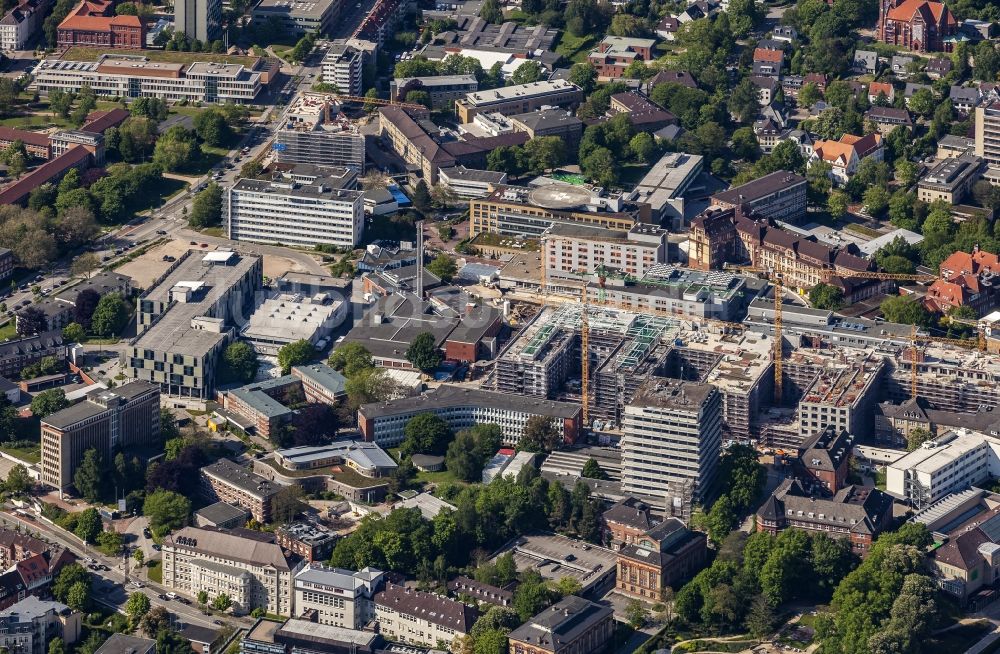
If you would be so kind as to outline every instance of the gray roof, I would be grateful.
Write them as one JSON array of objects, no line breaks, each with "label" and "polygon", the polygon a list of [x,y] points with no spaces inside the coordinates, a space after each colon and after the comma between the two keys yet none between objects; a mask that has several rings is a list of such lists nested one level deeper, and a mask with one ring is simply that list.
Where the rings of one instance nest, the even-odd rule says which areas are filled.
[{"label": "gray roof", "polygon": [[54,601],[45,601],[33,596],[29,596],[24,599],[0,612],[0,620],[10,620],[23,623],[32,621],[50,612],[58,614],[68,613],[72,611],[67,605]]},{"label": "gray roof", "polygon": [[128,401],[159,387],[144,381],[134,381],[119,387],[108,389],[95,389],[82,401],[45,417],[42,422],[58,429],[65,429],[84,420],[101,414],[107,411],[107,406],[99,402],[100,398],[115,396]]},{"label": "gray roof", "polygon": [[344,440],[318,446],[302,446],[276,450],[275,454],[279,457],[300,464],[327,459],[333,456],[337,456],[355,461],[361,467],[395,468],[397,464],[389,455],[376,444],[372,442],[349,440]]},{"label": "gray roof", "polygon": [[131,286],[132,280],[129,276],[109,271],[100,272],[65,290],[56,297],[61,300],[74,304],[79,293],[85,290],[92,290],[102,296],[108,292]]},{"label": "gray roof", "polygon": [[454,166],[456,167],[443,168],[439,170],[439,175],[454,180],[460,180],[498,184],[503,184],[507,177],[505,173],[493,171],[473,169],[469,169],[463,166]]},{"label": "gray roof", "polygon": [[563,418],[574,418],[579,415],[581,408],[578,404],[541,399],[533,397],[508,394],[478,389],[448,385],[443,385],[418,396],[403,398],[386,402],[365,404],[360,407],[359,413],[368,418],[391,416],[440,408],[475,405],[496,407],[519,412]]},{"label": "gray roof", "polygon": [[212,523],[216,524],[225,523],[235,519],[248,518],[250,514],[247,509],[224,502],[217,502],[196,511],[195,514]]},{"label": "gray roof", "polygon": [[340,373],[324,363],[314,363],[312,364],[294,366],[292,370],[313,383],[322,387],[327,391],[335,395],[340,395],[345,393],[346,378]]},{"label": "gray roof", "polygon": [[631,406],[651,406],[688,412],[700,410],[701,406],[716,392],[715,387],[710,384],[681,381],[658,377],[652,377],[636,390]]},{"label": "gray roof", "polygon": [[95,654],[143,654],[155,652],[156,648],[156,640],[119,633],[114,633],[96,650]]},{"label": "gray roof", "polygon": [[513,121],[517,121],[532,131],[536,131],[564,126],[582,126],[582,121],[563,109],[544,109],[542,110],[519,114],[509,117]]},{"label": "gray roof", "polygon": [[201,473],[212,477],[238,488],[247,493],[262,499],[266,499],[275,495],[281,490],[281,486],[247,470],[229,459],[223,458],[201,469]]},{"label": "gray roof", "polygon": [[287,375],[262,382],[255,383],[227,391],[232,395],[249,406],[260,414],[269,418],[275,418],[291,414],[292,410],[286,407],[277,400],[266,393],[268,389],[285,387],[295,382],[291,375]]},{"label": "gray roof", "polygon": [[606,620],[612,620],[613,612],[611,607],[599,605],[571,594],[535,616],[509,634],[509,640],[523,642],[546,651],[553,651],[561,650],[563,646],[573,642],[596,624]]},{"label": "gray roof", "polygon": [[36,352],[53,348],[64,344],[63,338],[60,330],[53,330],[33,336],[18,339],[0,343],[0,359],[5,359],[11,357],[29,355]]},{"label": "gray roof", "polygon": [[384,590],[375,595],[375,606],[388,606],[402,614],[410,615],[464,634],[468,633],[478,616],[478,611],[474,608],[457,601],[431,593],[419,591],[391,584],[387,584]]},{"label": "gray roof", "polygon": [[[320,624],[305,619],[289,619],[277,630],[276,635],[286,642],[290,638],[297,643],[306,642],[313,643],[319,646],[317,651],[333,651],[325,649],[335,644],[349,644],[352,648],[359,647],[369,652],[379,638],[379,634],[372,631],[364,631],[345,628],[332,625]],[[296,648],[292,648],[296,651],[302,651]]]},{"label": "gray roof", "polygon": [[265,567],[270,566],[280,570],[290,570],[289,565],[280,548],[277,544],[242,537],[221,531],[191,527],[187,527],[167,536],[164,545],[206,554],[226,560],[236,560],[253,565]]},{"label": "gray roof", "polygon": [[792,172],[782,170],[771,173],[762,177],[713,195],[711,199],[730,204],[738,205],[744,202],[749,203],[768,196],[782,189],[805,183],[805,178]]}]

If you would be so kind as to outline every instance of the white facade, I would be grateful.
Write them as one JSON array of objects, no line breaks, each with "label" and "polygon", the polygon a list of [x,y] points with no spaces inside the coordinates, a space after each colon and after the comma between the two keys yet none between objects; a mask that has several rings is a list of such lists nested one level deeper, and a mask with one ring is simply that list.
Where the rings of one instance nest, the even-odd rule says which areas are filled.
[{"label": "white facade", "polygon": [[694,497],[700,498],[708,491],[716,475],[722,436],[722,411],[721,394],[711,385],[687,383],[658,378],[654,378],[638,391],[632,403],[625,407],[622,443],[622,490],[626,494],[650,498],[662,504],[666,500],[670,484],[693,482]]},{"label": "white facade", "polygon": [[358,572],[329,567],[318,563],[311,563],[297,573],[294,580],[295,614],[301,615],[310,610],[316,611],[318,623],[351,629],[361,629],[375,618],[373,595],[382,587],[384,572],[371,568],[366,568]]},{"label": "white facade", "polygon": [[340,92],[347,95],[362,96],[362,77],[364,58],[364,54],[361,50],[347,45],[339,46],[334,44],[322,61],[322,70],[323,82],[335,85]]},{"label": "white facade", "polygon": [[964,490],[970,486],[1000,475],[1000,438],[976,432],[960,430],[950,432],[932,441],[925,442],[921,448],[888,465],[886,469],[886,490],[889,494],[908,501],[918,508],[925,507],[951,493]]},{"label": "white facade", "polygon": [[7,52],[24,49],[32,35],[40,28],[49,4],[49,0],[24,0],[9,11],[0,21],[0,50]]},{"label": "white facade", "polygon": [[364,204],[362,191],[329,188],[323,185],[300,185],[292,183],[263,181],[243,178],[228,191],[224,211],[228,237],[235,240],[312,247],[318,244],[353,247],[360,241],[364,227]]},{"label": "white facade", "polygon": [[581,275],[595,272],[601,266],[638,278],[646,274],[653,266],[667,262],[667,231],[651,225],[639,224],[626,233],[608,229],[566,224],[554,224],[544,235],[543,262],[548,275],[581,279]]},{"label": "white facade", "polygon": [[181,101],[213,103],[253,103],[262,88],[261,75],[238,64],[195,63],[188,65],[153,62],[144,57],[114,57],[105,54],[98,62],[71,61],[51,59],[42,60],[33,71],[33,81],[28,87],[43,93],[58,90],[75,92],[84,85],[88,85],[99,95],[130,98],[154,97],[169,101]]}]

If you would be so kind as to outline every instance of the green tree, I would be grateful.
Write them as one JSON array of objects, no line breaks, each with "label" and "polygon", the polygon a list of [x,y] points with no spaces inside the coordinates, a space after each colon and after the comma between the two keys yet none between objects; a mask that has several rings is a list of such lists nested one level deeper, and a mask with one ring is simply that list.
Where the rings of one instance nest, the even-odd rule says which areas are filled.
[{"label": "green tree", "polygon": [[406,457],[417,453],[433,455],[445,454],[449,443],[453,439],[453,434],[449,426],[443,419],[432,413],[421,413],[408,420],[404,428],[404,440],[400,449],[400,457]]},{"label": "green tree", "polygon": [[626,620],[633,629],[638,629],[645,625],[649,617],[649,613],[644,603],[636,599],[632,599],[626,604],[625,611]]},{"label": "green tree", "polygon": [[886,320],[896,323],[923,326],[927,326],[931,321],[930,315],[919,300],[911,296],[893,296],[882,301],[880,309]]},{"label": "green tree", "polygon": [[75,535],[87,543],[94,543],[103,530],[103,524],[97,509],[90,507],[79,514],[77,525],[74,531]]},{"label": "green tree", "polygon": [[568,78],[570,82],[581,88],[586,97],[596,88],[598,77],[597,69],[590,62],[581,62],[573,65],[570,69]]},{"label": "green tree", "polygon": [[775,621],[774,610],[763,595],[757,595],[753,600],[746,619],[746,626],[748,631],[756,638],[764,638],[773,633],[774,625]]},{"label": "green tree", "polygon": [[196,230],[220,225],[222,218],[222,188],[217,184],[213,182],[195,196],[191,211],[188,216],[188,225]]},{"label": "green tree", "polygon": [[48,654],[67,654],[66,652],[65,643],[62,638],[58,637],[54,637],[50,642],[47,650]]},{"label": "green tree", "polygon": [[434,370],[440,364],[442,357],[436,345],[433,334],[429,332],[422,332],[415,337],[407,349],[405,355],[406,359],[415,367],[424,372],[428,372]]},{"label": "green tree", "polygon": [[425,213],[432,207],[432,199],[427,185],[425,181],[421,179],[416,185],[411,199],[415,209],[421,213]]},{"label": "green tree", "polygon": [[281,368],[283,374],[289,374],[293,366],[303,365],[312,361],[316,357],[316,352],[315,348],[311,342],[304,339],[299,340],[285,345],[278,351],[278,362]]},{"label": "green tree", "polygon": [[4,489],[10,493],[16,495],[22,494],[30,490],[34,483],[27,470],[23,464],[15,464],[11,469],[4,483]]},{"label": "green tree", "polygon": [[183,169],[191,165],[201,157],[201,150],[194,132],[179,125],[174,125],[157,139],[153,151],[153,162],[158,164],[166,171],[175,172]]},{"label": "green tree", "polygon": [[80,582],[70,587],[66,597],[65,603],[71,608],[80,611],[86,611],[89,605],[90,589],[90,585]]},{"label": "green tree", "polygon": [[71,343],[79,343],[86,339],[86,333],[83,327],[77,323],[70,323],[64,327],[62,331],[62,335],[65,341]]},{"label": "green tree", "polygon": [[91,331],[98,336],[105,338],[121,334],[129,321],[129,309],[121,294],[113,291],[102,296],[95,309],[91,319]]},{"label": "green tree", "polygon": [[193,123],[195,131],[200,139],[208,145],[216,147],[224,144],[231,138],[232,132],[228,123],[222,112],[214,108],[205,109],[195,117]]},{"label": "green tree", "polygon": [[448,282],[453,278],[457,271],[457,267],[455,261],[446,254],[440,254],[427,266],[427,270],[438,277],[443,281]]},{"label": "green tree", "polygon": [[134,561],[136,562],[139,567],[143,566],[145,560],[143,551],[141,548],[137,548],[134,550],[133,557]]},{"label": "green tree", "polygon": [[590,457],[585,463],[582,469],[581,476],[586,478],[597,479],[606,479],[607,475],[602,469],[597,461]]},{"label": "green tree", "polygon": [[760,157],[761,151],[758,141],[751,127],[741,127],[734,131],[732,137],[732,146],[733,154],[738,158],[749,161],[753,161]]},{"label": "green tree", "polygon": [[921,448],[923,443],[933,438],[933,434],[928,430],[921,428],[915,428],[910,430],[906,438],[907,445],[906,447],[907,451],[911,452]]},{"label": "green tree", "polygon": [[329,365],[342,373],[348,378],[374,366],[371,353],[360,342],[346,342],[334,349],[328,361]]},{"label": "green tree", "polygon": [[221,593],[215,597],[212,602],[212,607],[217,610],[224,611],[228,609],[232,604],[231,598],[225,593]]},{"label": "green tree", "polygon": [[803,84],[803,85],[798,94],[797,99],[798,104],[803,107],[811,107],[822,98],[816,83],[810,82]]},{"label": "green tree", "polygon": [[227,346],[222,355],[224,376],[228,379],[245,383],[250,383],[255,379],[259,364],[256,353],[250,345],[242,341],[234,341]]},{"label": "green tree", "polygon": [[83,584],[86,589],[90,588],[91,575],[83,566],[77,563],[70,563],[62,567],[56,576],[53,584],[52,591],[53,595],[58,601],[66,603],[68,598],[70,589],[77,584]]},{"label": "green tree", "polygon": [[495,24],[499,24],[503,22],[503,14],[498,0],[485,0],[480,8],[479,17],[488,23]]},{"label": "green tree", "polygon": [[362,369],[348,377],[345,386],[345,392],[347,396],[347,405],[350,411],[356,411],[358,407],[365,403],[389,400],[396,391],[396,385],[385,369],[371,367]]},{"label": "green tree", "polygon": [[150,528],[154,533],[161,536],[174,530],[187,526],[191,511],[191,501],[183,495],[172,491],[160,489],[148,494],[143,505],[143,513],[149,520]]},{"label": "green tree", "polygon": [[519,450],[533,452],[550,452],[557,448],[563,441],[563,436],[554,425],[552,419],[539,415],[530,417],[525,424],[522,436],[517,446]]},{"label": "green tree", "polygon": [[844,304],[844,299],[842,291],[837,287],[824,283],[820,283],[810,289],[808,295],[810,303],[817,309],[834,310],[841,308]]},{"label": "green tree", "polygon": [[96,543],[98,547],[105,555],[113,557],[118,557],[122,552],[124,545],[124,540],[122,535],[115,531],[102,531],[96,538]]},{"label": "green tree", "polygon": [[124,608],[131,625],[135,625],[148,613],[151,607],[151,603],[147,595],[140,591],[137,591],[130,594]]},{"label": "green tree", "polygon": [[199,605],[206,605],[208,602],[208,593],[203,590],[198,592],[196,599]]},{"label": "green tree", "polygon": [[77,490],[84,499],[90,502],[98,501],[103,497],[106,486],[105,481],[105,465],[98,451],[94,447],[85,451],[83,458],[74,475],[73,482]]},{"label": "green tree", "polygon": [[[527,60],[516,68],[513,72],[510,79],[511,83],[516,85],[533,83],[540,80],[543,70],[541,64],[533,60]],[[486,0],[487,3],[492,0]]]},{"label": "green tree", "polygon": [[870,186],[864,193],[864,200],[867,211],[870,215],[877,217],[882,215],[888,207],[891,197],[889,191],[885,188],[881,186]]},{"label": "green tree", "polygon": [[33,415],[39,418],[43,418],[51,414],[66,408],[69,404],[62,389],[56,388],[37,393],[32,400],[30,406]]}]

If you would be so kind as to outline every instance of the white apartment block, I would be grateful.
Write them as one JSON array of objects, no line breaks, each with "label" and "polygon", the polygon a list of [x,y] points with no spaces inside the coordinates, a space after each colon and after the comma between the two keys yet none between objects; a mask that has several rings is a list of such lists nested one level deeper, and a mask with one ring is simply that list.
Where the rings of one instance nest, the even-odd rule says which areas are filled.
[{"label": "white apartment block", "polygon": [[262,88],[261,74],[250,70],[240,64],[225,64],[201,62],[182,64],[150,61],[147,57],[105,54],[96,62],[73,61],[50,59],[42,60],[32,72],[33,80],[29,87],[43,94],[54,90],[75,91],[87,84],[99,95],[128,98],[153,97],[173,102],[185,101],[211,103],[253,103]]},{"label": "white apartment block", "polygon": [[22,0],[0,20],[0,50],[7,52],[24,49],[32,35],[40,28],[50,4],[49,0]]},{"label": "white apartment block", "polygon": [[948,494],[964,490],[971,486],[1000,475],[1000,438],[963,429],[949,432],[931,441],[925,442],[921,448],[886,466],[886,491],[894,496],[908,501],[917,508],[923,508],[939,500]]},{"label": "white apartment block", "polygon": [[292,182],[274,182],[244,178],[228,190],[223,212],[229,239],[252,242],[313,247],[318,244],[353,247],[360,241],[364,227],[364,199],[361,191],[330,187],[322,183],[303,185]]},{"label": "white apartment block", "polygon": [[693,500],[701,500],[716,476],[722,437],[722,405],[720,393],[711,385],[653,377],[638,389],[632,402],[625,407],[622,442],[622,489],[625,494],[643,498],[663,506],[674,487],[691,483]]},{"label": "white apartment block", "polygon": [[322,62],[322,82],[335,85],[339,92],[347,95],[362,96],[362,77],[364,61],[364,51],[342,42],[333,42],[330,47]]},{"label": "white apartment block", "polygon": [[192,527],[187,527],[166,537],[163,544],[163,584],[166,588],[194,598],[202,591],[207,592],[210,602],[223,592],[230,598],[237,613],[247,613],[256,608],[280,615],[293,615],[293,577],[299,568],[292,569],[277,544],[259,541],[222,532]]},{"label": "white apartment block", "polygon": [[543,234],[543,264],[547,274],[556,277],[584,280],[602,266],[612,272],[616,272],[636,278],[642,278],[653,266],[666,262],[668,250],[667,231],[657,226],[639,223],[627,231],[623,231],[584,225],[564,223],[555,223]]},{"label": "white apartment block", "polygon": [[319,563],[310,563],[296,573],[294,581],[294,598],[295,614],[301,616],[310,611],[316,611],[316,621],[320,624],[359,630],[375,618],[374,595],[384,585],[384,572],[369,567],[357,572],[329,567]]},{"label": "white apartment block", "polygon": [[445,645],[444,649],[449,649],[456,638],[467,634],[479,614],[476,609],[461,602],[438,595],[387,583],[385,589],[375,595],[375,609],[380,631],[388,640],[410,644],[436,647],[439,642]]}]

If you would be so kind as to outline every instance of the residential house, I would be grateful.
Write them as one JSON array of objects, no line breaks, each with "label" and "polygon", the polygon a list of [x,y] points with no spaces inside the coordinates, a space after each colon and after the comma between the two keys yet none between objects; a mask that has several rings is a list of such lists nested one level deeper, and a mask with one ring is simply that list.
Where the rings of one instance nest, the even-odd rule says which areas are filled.
[{"label": "residential house", "polygon": [[863,74],[874,75],[877,71],[878,58],[876,53],[872,51],[856,50],[853,61],[853,69],[856,74]]},{"label": "residential house", "polygon": [[656,31],[656,35],[668,41],[673,41],[676,39],[676,35],[680,28],[681,23],[675,16],[667,15],[657,24]]},{"label": "residential house", "polygon": [[906,78],[909,74],[911,64],[915,61],[913,57],[898,55],[893,55],[890,60],[890,68],[894,76],[901,79]]},{"label": "residential house", "polygon": [[927,76],[934,80],[940,79],[948,74],[953,69],[953,63],[951,59],[947,57],[937,57],[929,60],[925,67],[925,72]]},{"label": "residential house", "polygon": [[983,94],[978,86],[968,87],[952,85],[949,92],[949,97],[952,103],[953,109],[963,115],[969,115],[980,103],[983,99]]},{"label": "residential house", "polygon": [[905,104],[909,108],[911,99],[916,92],[925,89],[930,90],[933,96],[933,88],[929,85],[907,82],[904,89],[903,96]]},{"label": "residential house", "polygon": [[621,113],[627,115],[630,123],[637,131],[645,131],[654,132],[668,125],[677,124],[677,119],[674,115],[635,91],[628,91],[615,94],[610,97],[609,115],[613,116]]},{"label": "residential house", "polygon": [[796,40],[798,36],[797,30],[793,27],[789,26],[778,26],[773,30],[771,38],[774,40],[790,43]]},{"label": "residential house", "polygon": [[895,97],[895,91],[893,85],[887,82],[871,82],[868,89],[868,100],[870,104],[877,105],[893,104]]},{"label": "residential house", "polygon": [[982,250],[976,244],[971,253],[959,251],[952,254],[940,264],[940,279],[934,281],[928,289],[924,302],[929,310],[944,313],[952,307],[968,306],[975,310],[978,316],[983,316],[995,309],[1000,298],[1000,278],[996,278],[1000,271],[1000,258],[995,254]]},{"label": "residential house", "polygon": [[871,134],[861,137],[848,134],[844,134],[839,141],[825,140],[817,140],[813,146],[813,153],[810,164],[816,161],[823,161],[831,166],[830,177],[835,184],[845,185],[856,171],[862,160],[870,157],[877,161],[883,161],[882,138],[880,134]]},{"label": "residential house", "polygon": [[765,107],[771,104],[780,88],[780,83],[776,76],[767,76],[755,75],[751,77],[752,84],[757,88],[759,101],[760,105]]},{"label": "residential house", "polygon": [[757,76],[764,76],[779,77],[783,66],[784,58],[784,53],[782,49],[775,50],[758,47],[754,50],[753,57],[753,74]]},{"label": "residential house", "polygon": [[677,83],[692,89],[698,88],[697,84],[691,73],[684,71],[661,70],[647,80],[642,90],[647,96],[658,84],[669,83]]},{"label": "residential house", "polygon": [[864,115],[866,121],[870,121],[877,126],[879,133],[886,135],[899,126],[905,127],[908,131],[913,132],[914,123],[907,110],[890,107],[875,106],[870,108]]}]

